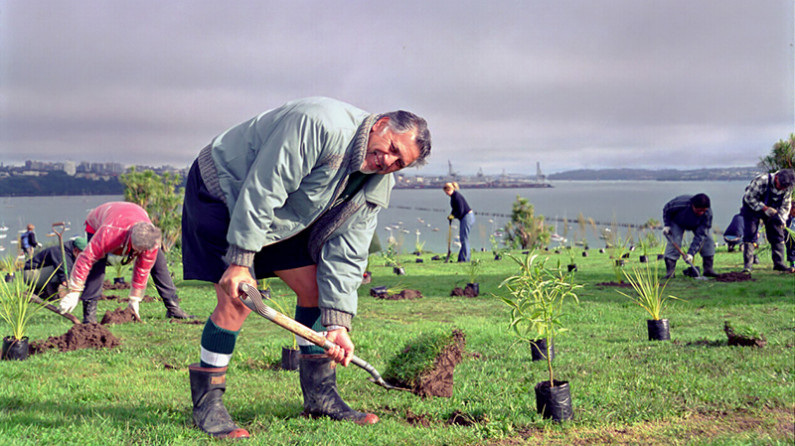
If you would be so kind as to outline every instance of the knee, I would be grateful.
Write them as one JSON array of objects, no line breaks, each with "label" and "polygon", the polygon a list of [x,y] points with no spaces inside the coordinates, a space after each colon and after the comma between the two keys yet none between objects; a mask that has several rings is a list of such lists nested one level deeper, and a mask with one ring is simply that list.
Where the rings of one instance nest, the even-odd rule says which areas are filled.
[{"label": "knee", "polygon": [[316,283],[311,286],[303,287],[302,289],[294,290],[296,293],[298,305],[304,307],[314,307],[318,305],[319,294],[318,289]]}]

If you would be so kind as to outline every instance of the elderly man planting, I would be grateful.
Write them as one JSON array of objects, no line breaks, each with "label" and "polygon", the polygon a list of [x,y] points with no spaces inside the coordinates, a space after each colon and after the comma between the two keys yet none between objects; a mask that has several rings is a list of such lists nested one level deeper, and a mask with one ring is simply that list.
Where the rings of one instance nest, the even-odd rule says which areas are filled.
[{"label": "elderly man planting", "polygon": [[144,209],[136,204],[125,202],[109,202],[99,206],[89,213],[85,222],[88,244],[75,261],[75,265],[70,274],[69,292],[59,303],[61,312],[71,312],[76,306],[79,298],[83,299],[83,323],[97,322],[96,315],[97,301],[101,295],[107,256],[111,254],[123,256],[122,264],[134,261],[129,307],[139,316],[139,304],[144,295],[150,272],[156,288],[167,310],[166,317],[184,319],[193,317],[185,313],[179,306],[175,287],[168,271],[166,258],[159,248],[161,240],[161,231],[153,225]]},{"label": "elderly man planting", "polygon": [[774,270],[795,273],[795,269],[785,263],[785,255],[786,251],[784,229],[792,204],[792,193],[795,186],[795,171],[791,169],[783,169],[773,173],[763,174],[755,177],[747,187],[743,196],[741,214],[744,220],[744,232],[743,236],[744,252],[744,272],[752,271],[754,252],[754,237],[758,230],[760,219],[764,224],[768,241],[771,247]]},{"label": "elderly man planting", "polygon": [[403,110],[377,116],[330,98],[309,98],[291,102],[261,114],[220,134],[200,153],[188,176],[183,214],[183,257],[185,278],[214,282],[218,302],[204,329],[201,341],[201,363],[189,366],[194,422],[204,431],[216,437],[243,438],[250,434],[233,423],[220,398],[225,390],[225,374],[239,331],[250,311],[239,299],[241,283],[256,284],[255,278],[279,276],[297,295],[296,321],[326,334],[327,338],[338,346],[326,353],[320,348],[301,340],[300,378],[305,414],[372,425],[379,417],[351,409],[337,393],[334,361],[348,366],[355,347],[348,334],[357,305],[357,292],[367,260],[369,244],[376,227],[376,217],[380,209],[387,206],[394,181],[390,173],[411,165],[421,165],[430,151],[430,134],[424,119]]}]

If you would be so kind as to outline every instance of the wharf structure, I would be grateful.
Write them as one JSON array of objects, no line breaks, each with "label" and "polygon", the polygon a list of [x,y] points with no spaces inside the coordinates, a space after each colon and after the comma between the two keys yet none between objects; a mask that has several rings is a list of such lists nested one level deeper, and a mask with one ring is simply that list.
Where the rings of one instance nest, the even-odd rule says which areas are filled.
[{"label": "wharf structure", "polygon": [[540,163],[536,163],[536,175],[516,174],[508,174],[504,172],[498,175],[484,175],[480,168],[475,176],[464,176],[453,170],[452,164],[448,160],[448,174],[438,176],[409,176],[402,173],[396,173],[396,188],[407,189],[442,188],[447,182],[456,182],[463,188],[469,189],[478,188],[549,188],[553,187],[547,180],[540,167]]}]

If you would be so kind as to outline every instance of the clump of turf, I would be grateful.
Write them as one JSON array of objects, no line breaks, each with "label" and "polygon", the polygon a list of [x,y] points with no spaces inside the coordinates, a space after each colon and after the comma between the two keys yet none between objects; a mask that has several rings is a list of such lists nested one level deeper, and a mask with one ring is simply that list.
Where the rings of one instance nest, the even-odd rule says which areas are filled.
[{"label": "clump of turf", "polygon": [[752,326],[740,324],[732,324],[728,321],[725,321],[724,328],[728,338],[728,345],[764,347],[767,342],[763,334],[761,333]]},{"label": "clump of turf", "polygon": [[437,332],[423,334],[405,346],[400,353],[393,357],[385,369],[384,379],[395,386],[409,389],[414,393],[423,397],[431,396],[452,397],[453,373],[456,365],[461,362],[466,343],[464,333],[456,328],[448,333]]}]

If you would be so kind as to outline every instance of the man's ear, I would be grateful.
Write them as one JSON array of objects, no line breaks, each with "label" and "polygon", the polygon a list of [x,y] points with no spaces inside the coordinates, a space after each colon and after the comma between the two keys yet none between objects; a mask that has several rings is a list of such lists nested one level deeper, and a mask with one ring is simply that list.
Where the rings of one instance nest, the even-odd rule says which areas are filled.
[{"label": "man's ear", "polygon": [[385,116],[378,119],[374,125],[373,124],[372,131],[378,133],[379,133],[386,129],[390,118]]}]

